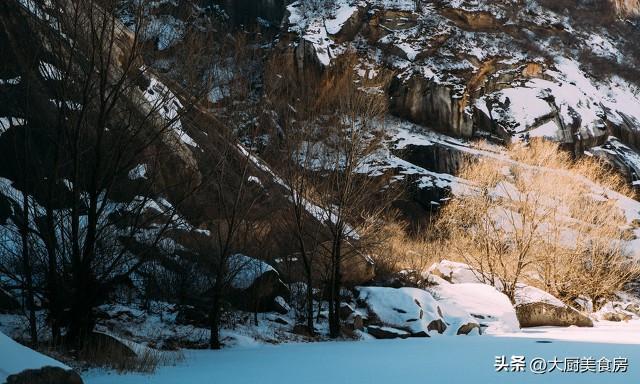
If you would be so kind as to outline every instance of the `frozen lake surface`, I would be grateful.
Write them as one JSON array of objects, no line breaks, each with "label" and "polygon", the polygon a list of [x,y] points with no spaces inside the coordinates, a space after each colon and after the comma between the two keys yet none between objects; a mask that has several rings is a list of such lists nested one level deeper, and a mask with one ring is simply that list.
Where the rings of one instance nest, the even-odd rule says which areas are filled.
[{"label": "frozen lake surface", "polygon": [[[185,360],[174,366],[161,367],[152,375],[130,374],[120,375],[105,371],[91,371],[84,374],[85,384],[183,384],[227,383],[240,384],[270,383],[287,384],[334,384],[449,383],[599,383],[629,383],[640,378],[640,320],[623,323],[598,322],[594,328],[564,328],[546,327],[534,328],[511,334],[478,336],[448,336],[399,340],[376,340],[265,345],[235,348],[218,351],[185,351]],[[512,356],[525,356],[524,372],[496,372],[496,356],[499,360],[503,355],[509,370],[519,368],[517,361],[511,366]],[[545,361],[546,370],[551,370],[553,360],[560,362],[553,371],[540,374],[532,372],[530,364],[535,357]],[[628,372],[606,372],[613,369],[617,358],[628,359]],[[580,361],[578,369],[588,372],[561,372],[561,369],[576,370],[575,361]],[[617,360],[618,369],[624,370],[624,360]]]}]

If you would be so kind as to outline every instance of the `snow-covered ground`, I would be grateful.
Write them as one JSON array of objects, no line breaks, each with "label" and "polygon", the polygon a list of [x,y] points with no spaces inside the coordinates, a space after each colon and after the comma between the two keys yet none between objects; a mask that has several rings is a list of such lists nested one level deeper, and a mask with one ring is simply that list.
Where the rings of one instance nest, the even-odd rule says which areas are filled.
[{"label": "snow-covered ground", "polygon": [[[299,384],[328,383],[435,383],[439,382],[464,383],[630,383],[640,375],[640,319],[624,323],[599,322],[593,329],[542,327],[494,336],[484,336],[413,338],[402,340],[369,340],[354,342],[299,343],[278,345],[264,345],[215,351],[187,351],[185,361],[175,366],[162,367],[153,375],[132,374],[120,375],[103,371],[89,371],[82,376],[86,384],[146,384],[257,383]],[[513,356],[525,356],[525,372],[496,372],[496,356],[500,360],[504,356],[509,366]],[[561,361],[553,372],[538,374],[531,372],[530,363],[536,358]],[[591,368],[591,362],[596,361],[595,372],[563,372],[565,359],[581,361],[582,367]],[[628,372],[598,372],[598,369],[613,369],[613,361],[619,358],[628,359]],[[618,359],[618,368],[624,367],[624,362]]]},{"label": "snow-covered ground", "polygon": [[70,370],[70,368],[59,362],[21,345],[0,332],[0,381],[3,382],[8,376],[19,373],[27,369],[36,369],[45,366],[52,366]]}]

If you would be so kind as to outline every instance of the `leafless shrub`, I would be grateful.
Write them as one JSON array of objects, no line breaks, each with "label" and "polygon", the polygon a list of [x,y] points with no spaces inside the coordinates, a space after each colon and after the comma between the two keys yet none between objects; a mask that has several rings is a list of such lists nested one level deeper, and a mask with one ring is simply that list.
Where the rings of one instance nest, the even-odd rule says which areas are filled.
[{"label": "leafless shrub", "polygon": [[459,176],[472,182],[468,189],[454,198],[443,210],[437,226],[444,235],[449,258],[462,260],[474,267],[480,280],[497,287],[513,300],[518,283],[537,285],[569,302],[581,295],[589,296],[595,303],[612,296],[614,292],[623,289],[626,283],[638,276],[639,266],[629,258],[625,242],[628,238],[628,225],[625,216],[618,203],[629,191],[620,178],[606,171],[597,161],[586,159],[573,162],[568,155],[558,150],[557,145],[546,142],[535,142],[528,148],[512,148],[511,155],[516,162],[487,159],[468,161]]}]

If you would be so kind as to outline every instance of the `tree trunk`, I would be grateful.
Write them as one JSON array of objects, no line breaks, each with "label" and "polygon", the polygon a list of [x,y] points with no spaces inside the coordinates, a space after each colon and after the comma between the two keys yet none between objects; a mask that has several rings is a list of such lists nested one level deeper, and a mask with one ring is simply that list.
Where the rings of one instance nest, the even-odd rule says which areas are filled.
[{"label": "tree trunk", "polygon": [[340,302],[341,274],[341,242],[339,239],[334,241],[333,250],[333,269],[331,285],[330,310],[329,316],[330,334],[330,338],[336,338],[340,336],[340,320],[339,316]]},{"label": "tree trunk", "polygon": [[[37,326],[34,297],[32,270],[28,241],[29,225],[29,213],[28,194],[24,189],[22,194],[23,202],[23,222],[20,228],[22,247],[22,259],[24,279],[24,285],[23,289],[26,299],[29,318],[29,327],[31,343],[35,346],[38,342]],[[22,188],[26,188],[26,180],[25,184]]]},{"label": "tree trunk", "polygon": [[68,341],[69,345],[79,350],[83,348],[86,341],[93,331],[95,321],[93,315],[94,300],[93,300],[95,289],[93,279],[90,271],[83,266],[77,266],[74,272],[73,287],[73,299],[71,307],[71,318],[68,335]]},{"label": "tree trunk", "polygon": [[60,341],[60,316],[61,310],[58,298],[58,285],[57,281],[58,277],[55,237],[55,232],[53,214],[54,214],[49,203],[46,212],[45,245],[47,253],[47,295],[49,306],[49,321],[51,329],[52,344],[55,345]]},{"label": "tree trunk", "polygon": [[314,315],[313,308],[313,293],[312,278],[310,272],[307,275],[307,279],[306,302],[306,312],[307,327],[308,331],[311,336],[315,335],[314,323],[313,319]]},{"label": "tree trunk", "polygon": [[219,289],[216,287],[214,291],[212,304],[210,312],[210,339],[209,343],[210,345],[210,349],[221,349],[221,345],[219,332],[220,326],[221,309],[220,307],[221,303]]}]

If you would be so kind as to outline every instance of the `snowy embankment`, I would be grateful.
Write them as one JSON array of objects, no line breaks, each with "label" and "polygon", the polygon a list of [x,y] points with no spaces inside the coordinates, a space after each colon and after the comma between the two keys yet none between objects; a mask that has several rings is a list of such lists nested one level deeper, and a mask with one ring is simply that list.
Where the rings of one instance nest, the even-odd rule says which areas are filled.
[{"label": "snowy embankment", "polygon": [[[136,374],[120,375],[102,371],[89,371],[83,378],[86,384],[104,384],[116,382],[120,384],[199,384],[209,382],[232,383],[268,383],[289,384],[362,383],[373,384],[438,382],[459,383],[566,383],[570,382],[589,383],[628,383],[640,375],[640,320],[627,323],[600,322],[592,329],[541,327],[513,334],[507,333],[500,336],[411,338],[406,340],[371,340],[356,342],[334,342],[259,346],[254,348],[239,348],[217,351],[188,351],[185,362],[173,367],[162,367],[152,376]],[[536,357],[547,360],[576,358],[613,360],[620,357],[628,359],[628,372],[573,373],[556,370],[543,374],[536,374],[530,371],[529,362]],[[496,372],[495,363],[496,357],[505,356],[508,364],[513,356],[524,356],[526,360],[525,372]]]},{"label": "snowy embankment", "polygon": [[2,383],[11,375],[16,374],[28,369],[36,369],[47,366],[57,367],[69,370],[70,368],[59,362],[51,358],[41,354],[21,345],[2,333],[0,333],[0,383]]}]

